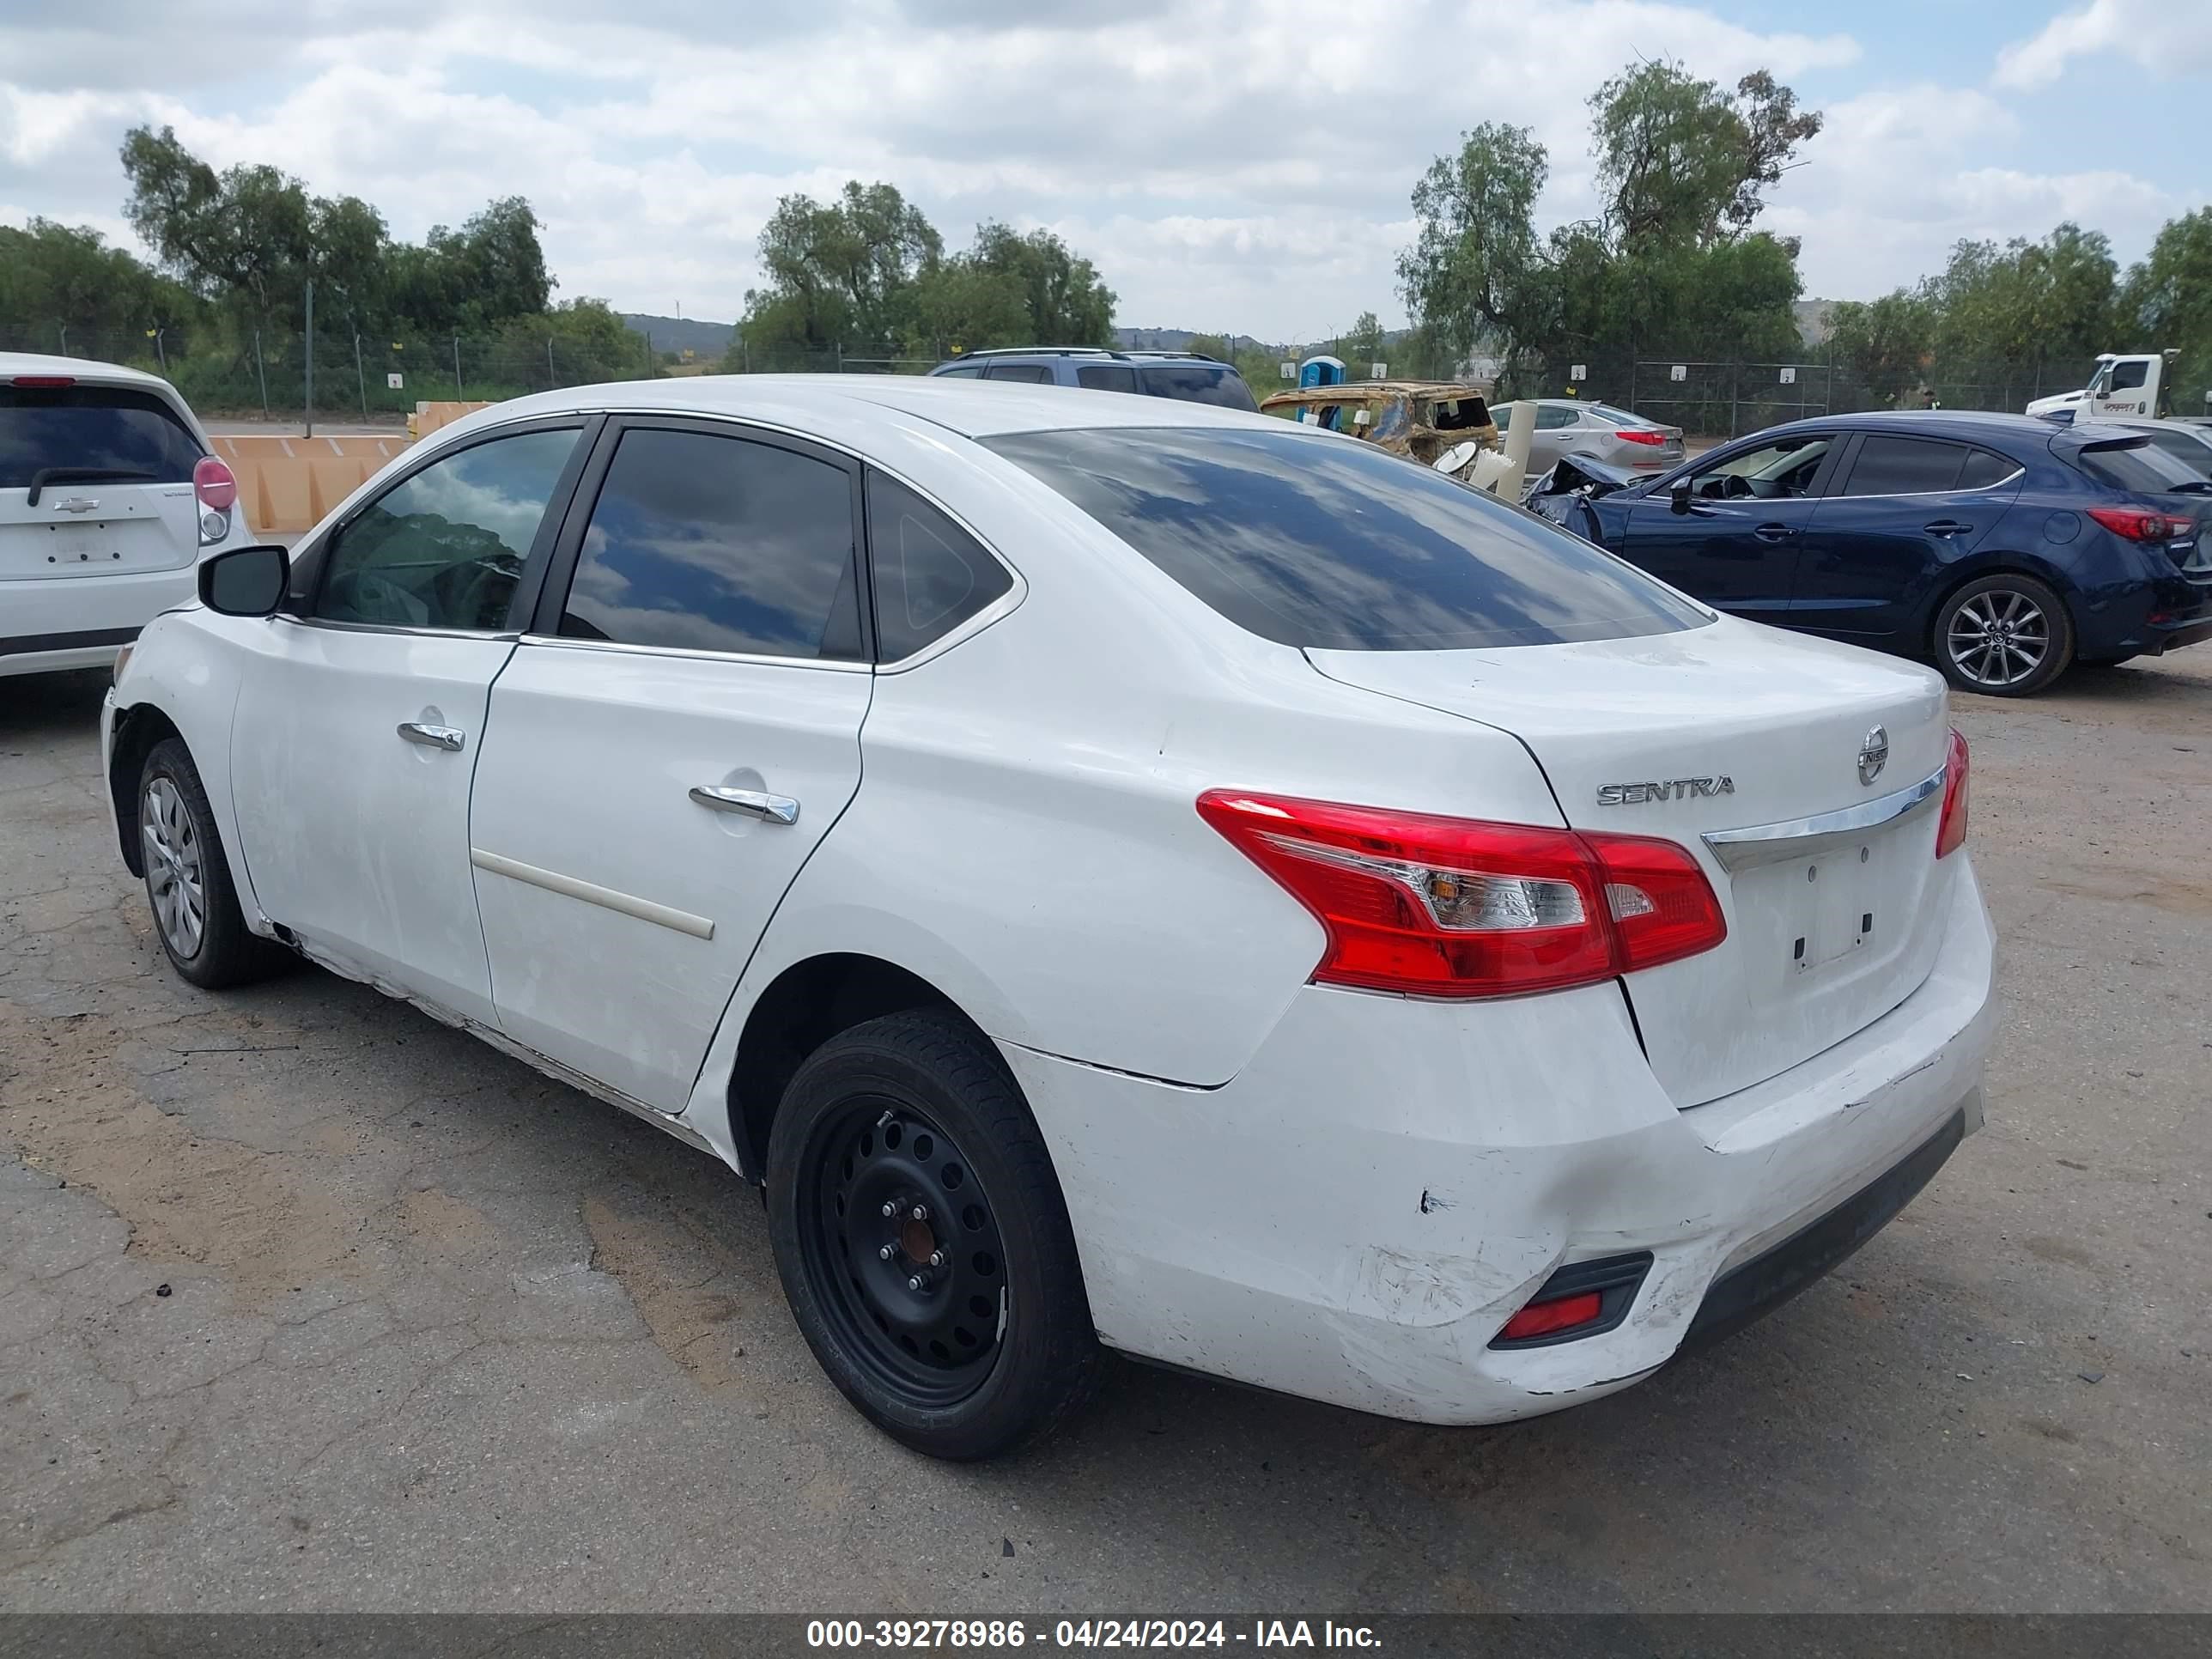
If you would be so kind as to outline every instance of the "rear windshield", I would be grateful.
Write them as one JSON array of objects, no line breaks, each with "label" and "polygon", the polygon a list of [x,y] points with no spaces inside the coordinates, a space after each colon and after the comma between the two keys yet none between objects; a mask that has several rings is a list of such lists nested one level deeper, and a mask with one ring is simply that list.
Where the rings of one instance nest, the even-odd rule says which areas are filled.
[{"label": "rear windshield", "polygon": [[1249,411],[1257,408],[1248,386],[1233,369],[1219,365],[1178,363],[1146,366],[1140,370],[1144,391],[1157,396]]},{"label": "rear windshield", "polygon": [[1658,423],[1630,411],[1601,403],[1583,405],[1589,414],[1607,424],[1619,428],[1645,428],[1656,427]]},{"label": "rear windshield", "polygon": [[131,389],[83,386],[39,387],[0,384],[0,489],[27,489],[39,473],[57,468],[94,470],[120,475],[111,482],[188,483],[203,450],[163,399],[152,393]]},{"label": "rear windshield", "polygon": [[2146,435],[2119,443],[2101,443],[2082,448],[2079,464],[2090,476],[2110,487],[2134,493],[2171,493],[2185,486],[2201,485],[2207,477],[2203,466],[2191,465],[2152,444]]},{"label": "rear windshield", "polygon": [[1443,650],[1642,636],[1703,626],[1709,617],[1611,556],[1533,515],[1378,449],[1296,431],[1117,428],[1007,434],[980,441],[1057,490],[1224,617],[1263,638],[1299,647],[1355,650]]}]

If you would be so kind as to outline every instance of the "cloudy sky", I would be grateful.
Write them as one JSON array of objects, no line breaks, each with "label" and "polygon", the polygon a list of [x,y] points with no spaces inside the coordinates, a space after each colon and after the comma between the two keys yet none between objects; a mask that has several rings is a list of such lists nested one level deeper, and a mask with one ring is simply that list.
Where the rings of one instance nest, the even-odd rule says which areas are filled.
[{"label": "cloudy sky", "polygon": [[507,192],[533,201],[563,295],[598,295],[628,310],[731,319],[757,277],[756,236],[780,194],[830,191],[849,177],[895,182],[957,244],[981,218],[1053,228],[1096,259],[1120,295],[1119,321],[1304,338],[1335,332],[1364,308],[1401,321],[1391,261],[1411,235],[1407,192],[1425,163],[1485,118],[1533,125],[1553,157],[1545,223],[1591,211],[1585,98],[1630,58],[1670,56],[1724,83],[1764,65],[1828,115],[1828,128],[1771,200],[1768,225],[1802,237],[1808,294],[1864,298],[1923,273],[1957,238],[2039,234],[2069,216],[2106,231],[2124,260],[2141,254],[2162,219],[2207,202],[2203,136],[2212,82],[2212,4],[2206,0],[1860,0],[1814,7],[1751,0],[825,0],[772,5],[738,0],[0,0],[0,222],[44,215],[128,238],[117,144],[133,122],[171,123],[193,149],[217,163],[274,161],[323,192],[362,195],[407,239]]}]

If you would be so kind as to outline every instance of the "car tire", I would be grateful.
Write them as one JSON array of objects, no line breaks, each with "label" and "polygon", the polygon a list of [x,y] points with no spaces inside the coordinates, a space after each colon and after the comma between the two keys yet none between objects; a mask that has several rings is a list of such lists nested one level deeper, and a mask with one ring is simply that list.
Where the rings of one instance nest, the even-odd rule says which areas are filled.
[{"label": "car tire", "polygon": [[246,927],[206,793],[185,743],[173,737],[155,745],[144,760],[136,793],[137,826],[155,933],[177,973],[202,988],[224,988],[266,976],[293,959],[283,946],[253,934]]},{"label": "car tire", "polygon": [[874,1018],[834,1036],[802,1063],[786,1090],[769,1139],[766,1189],[772,1244],[785,1291],[802,1334],[830,1379],[861,1413],[904,1445],[933,1456],[960,1461],[983,1459],[1038,1443],[1065,1425],[1093,1393],[1103,1363],[1064,1200],[1041,1133],[1001,1058],[971,1027],[951,1014],[916,1010]]},{"label": "car tire", "polygon": [[2074,659],[2075,631],[2064,602],[2050,586],[2031,576],[2007,571],[1966,582],[1940,608],[1933,630],[1932,645],[1936,665],[1953,687],[1988,696],[2019,698],[2039,692],[2063,673]]}]

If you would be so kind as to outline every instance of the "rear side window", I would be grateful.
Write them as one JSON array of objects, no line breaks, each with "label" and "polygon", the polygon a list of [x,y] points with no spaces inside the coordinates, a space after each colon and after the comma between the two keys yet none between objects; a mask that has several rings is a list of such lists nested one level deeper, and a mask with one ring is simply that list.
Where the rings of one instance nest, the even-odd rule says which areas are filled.
[{"label": "rear side window", "polygon": [[2010,459],[1987,450],[1975,448],[1970,450],[1959,480],[1959,488],[1962,489],[1981,489],[1997,483],[2021,471],[2020,465]]},{"label": "rear side window", "polygon": [[1052,368],[1040,364],[1000,364],[993,366],[984,370],[984,378],[995,380],[1045,384],[1052,383],[1054,378]]},{"label": "rear side window", "polygon": [[2202,486],[2206,474],[2152,445],[2147,437],[2139,436],[2120,442],[2103,442],[2082,448],[2077,463],[2090,477],[2110,488],[2133,493],[2168,494],[2185,486]]},{"label": "rear side window", "polygon": [[559,628],[562,636],[641,645],[804,659],[858,657],[860,647],[850,475],[842,468],[794,451],[753,441],[683,430],[635,428],[623,434],[591,516]]},{"label": "rear side window", "polygon": [[83,385],[42,387],[0,384],[0,489],[28,489],[40,473],[58,468],[77,471],[77,483],[99,482],[86,472],[113,474],[109,483],[187,483],[204,451],[164,398],[140,390]]},{"label": "rear side window", "polygon": [[1558,429],[1577,425],[1579,421],[1579,412],[1573,409],[1548,404],[1538,406],[1535,425],[1537,430]]},{"label": "rear side window", "polygon": [[1710,618],[1623,562],[1541,520],[1374,447],[1328,441],[1287,428],[1253,430],[1123,428],[1007,434],[981,441],[1063,495],[1219,614],[1261,637],[1298,647],[1361,650],[1461,649],[1650,635],[1701,626]]},{"label": "rear side window", "polygon": [[1957,488],[1967,452],[1963,446],[1912,438],[1876,434],[1864,438],[1842,494],[1850,496],[1881,495],[1945,492]]},{"label": "rear side window", "polygon": [[1256,410],[1256,404],[1243,379],[1225,365],[1176,363],[1147,365],[1139,373],[1144,391],[1155,396],[1249,411]]},{"label": "rear side window", "polygon": [[1129,367],[1118,365],[1085,365],[1078,368],[1078,386],[1085,388],[1106,390],[1133,394],[1139,390],[1135,371]]},{"label": "rear side window", "polygon": [[896,481],[871,470],[866,483],[869,544],[880,659],[893,663],[916,653],[968,620],[1009,590],[1012,580],[1004,567],[941,511]]}]

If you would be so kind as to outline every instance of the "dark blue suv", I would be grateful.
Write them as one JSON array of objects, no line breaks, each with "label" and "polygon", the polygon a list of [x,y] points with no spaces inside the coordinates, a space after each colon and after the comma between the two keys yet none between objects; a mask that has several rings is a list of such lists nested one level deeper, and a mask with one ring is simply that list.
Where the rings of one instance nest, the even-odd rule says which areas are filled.
[{"label": "dark blue suv", "polygon": [[1121,351],[1095,348],[1003,348],[974,352],[930,370],[933,376],[1060,386],[1149,395],[1255,412],[1257,405],[1249,387],[1234,366],[1197,353],[1177,351]]},{"label": "dark blue suv", "polygon": [[1614,492],[1540,496],[1531,506],[1715,607],[1741,617],[1933,660],[1954,686],[1996,696],[2026,696],[2045,688],[2074,661],[2114,663],[2212,638],[2212,480],[2138,431],[2092,422],[2063,428],[2022,416],[1919,411],[1814,418],[1773,428],[1710,452],[1655,479]]}]

